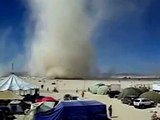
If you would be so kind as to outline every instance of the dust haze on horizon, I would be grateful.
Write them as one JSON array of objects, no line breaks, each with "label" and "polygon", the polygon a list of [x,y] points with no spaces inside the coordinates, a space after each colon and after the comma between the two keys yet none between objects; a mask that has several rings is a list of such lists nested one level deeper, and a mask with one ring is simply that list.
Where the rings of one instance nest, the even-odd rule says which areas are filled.
[{"label": "dust haze on horizon", "polygon": [[90,37],[92,29],[93,29],[94,23],[89,17],[85,10],[84,0],[70,0],[69,2],[66,0],[29,0],[29,6],[31,13],[31,18],[35,23],[35,29],[34,34],[31,40],[30,47],[28,54],[28,65],[31,75],[39,75],[59,77],[85,77],[89,75],[91,70],[91,66],[93,66],[93,49],[90,41]]}]

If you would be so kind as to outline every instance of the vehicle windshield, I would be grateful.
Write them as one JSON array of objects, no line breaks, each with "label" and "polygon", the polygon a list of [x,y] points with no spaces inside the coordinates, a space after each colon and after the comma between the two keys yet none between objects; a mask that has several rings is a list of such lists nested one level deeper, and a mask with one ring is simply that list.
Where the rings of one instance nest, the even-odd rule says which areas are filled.
[{"label": "vehicle windshield", "polygon": [[143,99],[145,100],[142,100],[142,102],[146,102],[151,101],[147,99]]},{"label": "vehicle windshield", "polygon": [[135,102],[140,102],[140,100],[135,100]]}]

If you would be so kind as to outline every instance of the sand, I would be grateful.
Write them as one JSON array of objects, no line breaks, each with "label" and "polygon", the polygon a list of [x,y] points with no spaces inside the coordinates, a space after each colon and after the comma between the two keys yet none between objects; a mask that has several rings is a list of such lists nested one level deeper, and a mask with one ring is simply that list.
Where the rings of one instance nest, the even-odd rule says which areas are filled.
[{"label": "sand", "polygon": [[[144,84],[148,86],[151,86],[152,83],[158,82],[158,80],[142,80],[144,81],[136,80],[132,80],[128,81],[124,80],[123,81],[115,80],[102,80],[104,81],[96,80],[89,80],[85,81],[81,80],[48,80],[44,79],[40,82],[38,78],[30,78],[28,79],[24,78],[28,81],[31,82],[36,85],[40,87],[43,83],[44,87],[45,88],[41,89],[41,95],[50,96],[52,96],[58,99],[63,97],[66,93],[71,93],[69,94],[80,96],[81,98],[81,90],[86,89],[91,85],[100,82],[106,84],[117,84],[117,83],[121,84],[122,89],[123,88],[131,86],[135,86],[135,85],[139,84],[143,85]],[[85,92],[85,99],[91,99],[99,101],[104,103],[107,107],[110,105],[114,106],[113,107],[113,115],[112,120],[151,120],[152,111],[158,111],[160,114],[160,109],[158,104],[157,107],[153,108],[143,109],[137,109],[132,106],[126,105],[127,104],[122,104],[121,101],[115,98],[110,98],[106,95],[100,95],[92,94],[88,92]],[[54,82],[58,85],[56,85],[57,89],[58,87],[59,93],[56,93],[52,92],[52,89],[56,86],[51,84]],[[18,115],[17,120],[22,120],[23,118],[23,116],[19,116]],[[75,93],[76,89],[79,89],[79,93]],[[46,90],[48,87],[50,91],[46,91]]]},{"label": "sand", "polygon": [[83,90],[81,89],[86,89],[92,85],[96,83],[103,83],[107,85],[114,84],[121,84],[121,87],[122,89],[127,87],[140,85],[144,85],[150,87],[154,83],[160,83],[159,80],[160,79],[115,79],[99,80],[72,80],[56,79],[48,79],[44,78],[30,77],[23,77],[23,79],[40,87],[43,83],[44,87],[44,89],[45,91],[48,87],[51,91],[53,89],[54,85],[52,85],[52,83],[56,83],[57,84],[56,87],[60,90],[70,90],[68,91],[78,89]]}]

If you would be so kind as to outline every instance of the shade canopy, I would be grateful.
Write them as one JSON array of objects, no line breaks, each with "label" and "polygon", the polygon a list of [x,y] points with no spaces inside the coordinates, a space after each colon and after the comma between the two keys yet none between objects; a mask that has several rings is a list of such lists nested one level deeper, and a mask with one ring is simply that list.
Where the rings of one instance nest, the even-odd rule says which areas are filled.
[{"label": "shade canopy", "polygon": [[38,87],[32,84],[28,83],[24,81],[20,78],[13,74],[11,75],[10,76],[5,78],[5,79],[0,81],[0,91],[4,91],[9,90],[13,91],[20,90],[24,90],[37,89]]}]

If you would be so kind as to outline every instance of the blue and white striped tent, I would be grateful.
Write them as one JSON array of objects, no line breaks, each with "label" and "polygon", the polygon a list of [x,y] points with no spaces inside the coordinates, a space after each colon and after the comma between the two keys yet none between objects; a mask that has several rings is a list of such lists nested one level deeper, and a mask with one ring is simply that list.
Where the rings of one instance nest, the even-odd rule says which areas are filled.
[{"label": "blue and white striped tent", "polygon": [[0,81],[0,91],[4,91],[9,90],[13,91],[20,90],[24,90],[37,89],[38,87],[30,83],[28,83],[24,81],[20,78],[13,74],[11,74],[11,75],[7,77],[3,80]]}]

